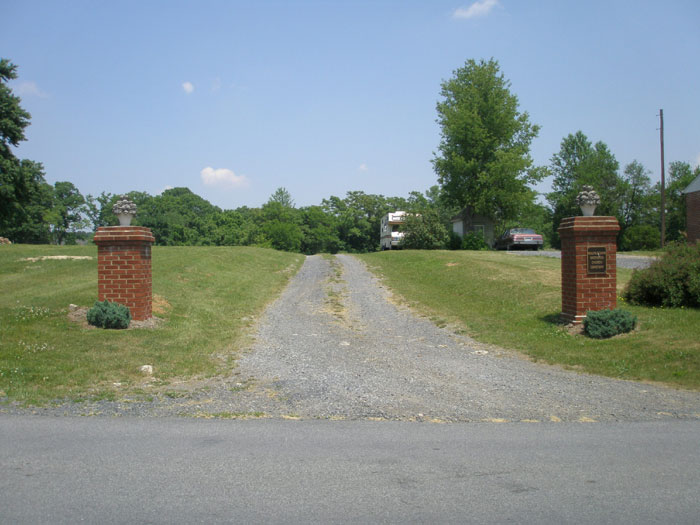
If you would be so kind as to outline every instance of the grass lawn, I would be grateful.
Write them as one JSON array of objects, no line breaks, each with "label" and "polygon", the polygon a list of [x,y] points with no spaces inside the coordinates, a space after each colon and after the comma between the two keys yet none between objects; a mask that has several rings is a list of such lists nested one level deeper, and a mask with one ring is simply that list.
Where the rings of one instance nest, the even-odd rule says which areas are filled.
[{"label": "grass lawn", "polygon": [[[631,333],[604,340],[595,340],[582,335],[571,335],[557,322],[561,307],[561,287],[560,260],[546,257],[521,257],[501,252],[441,251],[412,251],[406,250],[368,254],[360,256],[374,272],[383,277],[384,282],[411,306],[431,318],[438,324],[453,324],[477,340],[520,351],[532,358],[592,373],[628,379],[659,381],[690,389],[700,389],[700,310],[635,307],[618,300],[618,304],[638,317],[638,329]],[[618,294],[631,276],[633,271],[618,268]]]},{"label": "grass lawn", "polygon": [[[154,314],[164,320],[157,329],[114,330],[88,329],[68,319],[68,304],[91,307],[97,299],[97,249],[93,246],[44,246],[13,245],[0,248],[0,397],[27,403],[40,403],[59,398],[105,397],[112,398],[116,395],[113,383],[121,383],[120,392],[137,388],[143,379],[137,368],[147,363],[154,367],[154,377],[163,384],[179,379],[210,376],[231,371],[238,353],[247,342],[254,319],[281,290],[302,264],[304,256],[265,249],[237,247],[154,247],[152,251]],[[21,259],[53,255],[90,256],[87,260],[42,260],[34,262]]]}]

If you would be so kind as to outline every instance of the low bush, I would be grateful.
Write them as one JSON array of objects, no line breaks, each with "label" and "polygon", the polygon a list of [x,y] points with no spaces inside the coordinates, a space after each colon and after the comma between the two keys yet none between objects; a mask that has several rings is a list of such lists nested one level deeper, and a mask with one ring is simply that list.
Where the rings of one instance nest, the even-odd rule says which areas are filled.
[{"label": "low bush", "polygon": [[655,227],[648,225],[635,225],[626,229],[622,236],[620,247],[620,251],[645,250],[650,250],[657,249],[660,245],[660,231]]},{"label": "low bush", "polygon": [[628,283],[623,295],[626,300],[633,304],[652,306],[683,307],[700,307],[700,245],[679,244],[669,244],[664,255],[647,269],[636,271]]},{"label": "low bush", "polygon": [[635,328],[637,318],[627,311],[619,309],[610,310],[588,311],[584,320],[584,331],[590,337],[600,339],[612,337],[616,335],[629,332]]},{"label": "low bush", "polygon": [[89,324],[97,327],[111,329],[127,329],[131,320],[131,315],[129,310],[126,306],[115,303],[106,301],[102,302],[96,302],[94,306],[87,311],[87,320]]},{"label": "low bush", "polygon": [[470,232],[463,236],[461,248],[464,250],[488,250],[489,248],[481,232]]},{"label": "low bush", "polygon": [[401,229],[405,234],[401,243],[402,247],[408,249],[422,249],[429,250],[444,249],[447,245],[449,241],[449,234],[446,228],[442,222],[439,213],[435,210],[431,209],[427,209],[418,214],[407,214]]},{"label": "low bush", "polygon": [[462,238],[460,235],[455,232],[450,232],[450,239],[448,244],[448,248],[451,250],[457,250],[461,249],[462,242]]}]

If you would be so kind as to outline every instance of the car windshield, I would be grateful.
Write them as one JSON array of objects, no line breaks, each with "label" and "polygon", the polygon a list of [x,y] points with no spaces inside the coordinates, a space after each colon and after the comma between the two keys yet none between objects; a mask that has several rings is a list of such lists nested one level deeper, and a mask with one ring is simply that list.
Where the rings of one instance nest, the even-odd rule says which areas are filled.
[{"label": "car windshield", "polygon": [[510,230],[510,234],[536,234],[536,233],[533,229],[527,228],[515,228]]}]

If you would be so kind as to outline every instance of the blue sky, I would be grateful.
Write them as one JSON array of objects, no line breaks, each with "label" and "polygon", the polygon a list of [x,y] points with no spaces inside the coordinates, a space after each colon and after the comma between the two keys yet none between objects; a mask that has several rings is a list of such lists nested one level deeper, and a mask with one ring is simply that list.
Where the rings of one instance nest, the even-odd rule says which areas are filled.
[{"label": "blue sky", "polygon": [[[546,165],[566,135],[581,130],[593,141],[605,141],[623,167],[636,158],[650,170],[653,181],[660,179],[658,109],[664,108],[666,160],[700,163],[700,30],[700,1],[489,0],[469,1],[56,1],[0,0],[3,21],[0,36],[0,55],[18,64],[20,77],[11,84],[33,118],[17,154],[44,163],[47,181],[71,180],[84,194],[119,193],[135,190],[156,194],[168,187],[185,186],[224,209],[262,205],[278,186],[286,186],[299,206],[317,204],[324,198],[354,190],[393,196],[426,189],[437,182],[430,162],[440,140],[435,109],[441,83],[468,59],[496,58],[530,120],[542,127],[531,148],[536,165]],[[537,188],[547,192],[548,180]]]}]

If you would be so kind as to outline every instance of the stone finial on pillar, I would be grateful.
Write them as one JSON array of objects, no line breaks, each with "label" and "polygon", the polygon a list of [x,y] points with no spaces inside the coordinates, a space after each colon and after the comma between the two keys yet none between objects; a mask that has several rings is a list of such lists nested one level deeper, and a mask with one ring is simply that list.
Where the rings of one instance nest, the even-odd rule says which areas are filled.
[{"label": "stone finial on pillar", "polygon": [[120,226],[130,226],[131,220],[136,213],[136,206],[126,195],[122,195],[114,205],[112,211],[119,218]]},{"label": "stone finial on pillar", "polygon": [[615,308],[617,303],[616,256],[617,245],[616,238],[620,228],[616,218],[607,216],[577,216],[563,219],[558,229],[561,241],[562,303],[562,320],[576,324],[581,323],[586,316],[586,312]]}]

